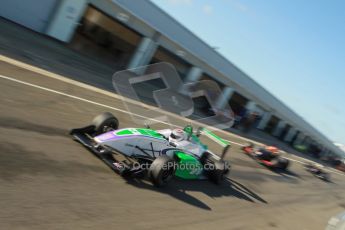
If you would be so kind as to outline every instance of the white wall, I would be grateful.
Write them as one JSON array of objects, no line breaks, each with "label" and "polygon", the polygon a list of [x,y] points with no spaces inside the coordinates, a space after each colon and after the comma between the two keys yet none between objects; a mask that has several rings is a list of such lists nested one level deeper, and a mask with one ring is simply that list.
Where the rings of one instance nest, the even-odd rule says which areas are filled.
[{"label": "white wall", "polygon": [[79,21],[82,16],[87,5],[87,0],[61,0],[59,5],[55,12],[55,14],[46,31],[46,34],[64,42],[69,42],[73,35],[77,26],[79,25]]},{"label": "white wall", "polygon": [[27,27],[38,32],[43,32],[45,29],[55,6],[56,6],[57,0],[32,0],[28,1],[22,0],[0,0],[0,16],[10,20]]}]

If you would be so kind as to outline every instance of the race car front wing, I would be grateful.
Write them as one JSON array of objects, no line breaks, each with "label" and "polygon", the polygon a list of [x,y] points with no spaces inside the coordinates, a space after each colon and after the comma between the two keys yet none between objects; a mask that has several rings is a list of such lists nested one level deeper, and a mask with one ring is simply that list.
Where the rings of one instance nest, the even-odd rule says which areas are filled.
[{"label": "race car front wing", "polygon": [[141,168],[133,168],[127,165],[125,161],[119,161],[114,158],[112,149],[108,149],[104,146],[101,146],[94,142],[91,136],[95,128],[91,125],[92,126],[87,126],[82,128],[72,129],[69,134],[72,135],[75,141],[79,142],[101,160],[109,167],[114,171],[119,174],[123,176],[128,176],[126,175],[135,176],[142,176],[144,172]]}]

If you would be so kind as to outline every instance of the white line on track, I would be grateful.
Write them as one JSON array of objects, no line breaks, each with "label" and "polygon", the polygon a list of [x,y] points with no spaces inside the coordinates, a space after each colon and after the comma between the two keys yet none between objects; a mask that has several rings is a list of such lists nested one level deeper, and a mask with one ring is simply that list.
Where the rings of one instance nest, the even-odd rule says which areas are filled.
[{"label": "white line on track", "polygon": [[150,118],[137,114],[124,110],[110,106],[100,103],[96,102],[83,98],[69,94],[65,93],[55,90],[41,86],[23,81],[19,80],[9,77],[2,75],[0,75],[0,78],[23,84],[29,86],[43,90],[57,94],[65,96],[71,98],[76,99],[81,101],[90,103],[96,105],[104,107],[110,109],[120,112],[134,115],[138,117],[139,117],[152,120],[153,121],[165,124],[169,124],[165,122]]},{"label": "white line on track", "polygon": [[[111,109],[120,112],[133,115],[142,118],[147,119],[160,123],[168,125],[172,125],[172,124],[166,122],[151,118],[140,115],[126,110],[124,110],[107,105],[76,96],[59,91],[55,90],[45,87],[30,83],[20,80],[2,75],[0,75],[0,78],[8,80],[39,89],[64,96],[78,100],[96,105],[109,109]],[[237,144],[235,145],[243,146],[243,144],[235,142],[228,140],[233,144]],[[173,126],[177,127],[182,128],[181,126],[174,125]]]},{"label": "white line on track", "polygon": [[[114,93],[92,86],[75,80],[70,79],[58,74],[53,73],[35,66],[7,57],[3,55],[0,55],[0,61],[28,70],[47,77],[67,83],[73,85],[95,92],[111,97],[124,101],[127,103],[131,103],[138,106],[144,107],[150,109],[156,109],[158,108],[127,98],[123,97]],[[193,123],[200,125],[197,121],[193,121],[189,119],[180,117],[179,115],[175,114],[163,110],[159,111],[159,112],[165,115],[173,117],[177,119],[185,119],[186,122]],[[226,135],[230,135],[247,142],[251,141],[252,143],[260,144],[243,137],[221,130],[216,129],[212,127],[208,127],[212,130],[216,130]],[[142,115],[132,114],[146,119],[151,119],[152,121],[156,121],[155,119],[147,118]],[[231,141],[230,142],[237,145],[243,146],[243,144]],[[170,123],[166,123],[160,120],[158,122],[171,125]],[[179,126],[174,125],[178,128]],[[121,110],[116,110],[119,111]]]},{"label": "white line on track", "polygon": [[[124,110],[107,105],[97,102],[93,101],[73,95],[62,92],[45,87],[34,84],[9,77],[0,74],[0,78],[19,83],[24,85],[33,87],[39,89],[71,98],[85,102],[100,106],[106,108],[114,110],[120,112],[128,114],[132,114],[132,115],[146,119],[147,119],[160,123],[168,125],[173,125],[171,124],[166,122],[136,114],[126,110]],[[296,156],[293,157],[299,158],[304,160],[304,162],[294,159],[286,157],[284,157],[290,160],[302,164],[303,164],[307,161],[313,162],[313,161]],[[325,169],[328,171],[335,173],[339,175],[343,175],[344,177],[344,174],[330,169]],[[240,146],[244,146],[244,144],[239,143],[228,140],[226,140],[233,144]],[[251,141],[250,140],[246,138],[242,138],[247,140]],[[178,127],[182,128],[179,126],[174,125],[174,126]],[[261,145],[263,144],[259,143],[257,143]]]}]

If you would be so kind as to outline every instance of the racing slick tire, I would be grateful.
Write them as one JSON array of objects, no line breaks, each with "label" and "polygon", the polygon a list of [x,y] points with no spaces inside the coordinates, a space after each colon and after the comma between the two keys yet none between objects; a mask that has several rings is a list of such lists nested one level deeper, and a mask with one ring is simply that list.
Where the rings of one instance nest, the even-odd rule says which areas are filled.
[{"label": "racing slick tire", "polygon": [[285,158],[279,158],[277,159],[276,160],[276,161],[274,165],[274,167],[278,169],[285,170],[288,168],[289,164],[289,160]]},{"label": "racing slick tire", "polygon": [[207,172],[209,180],[215,184],[219,185],[220,184],[223,182],[224,178],[228,171],[226,167],[226,162],[222,161],[216,161],[211,164],[213,164],[213,168]]},{"label": "racing slick tire", "polygon": [[225,161],[222,160],[218,161],[211,159],[212,158],[210,154],[207,152],[206,152],[201,156],[200,161],[204,166],[208,179],[212,182],[216,184],[221,184],[224,179],[224,177],[229,171],[229,169],[225,166],[227,166]]},{"label": "racing slick tire", "polygon": [[165,155],[157,157],[150,166],[148,175],[149,175],[151,182],[157,187],[161,187],[165,185],[170,182],[175,174],[175,169],[176,171],[175,164],[175,160]]},{"label": "racing slick tire", "polygon": [[115,130],[118,129],[119,123],[118,119],[112,114],[108,112],[106,112],[97,116],[93,119],[92,124],[94,126],[95,130],[94,134],[97,135],[98,135],[111,130]]}]

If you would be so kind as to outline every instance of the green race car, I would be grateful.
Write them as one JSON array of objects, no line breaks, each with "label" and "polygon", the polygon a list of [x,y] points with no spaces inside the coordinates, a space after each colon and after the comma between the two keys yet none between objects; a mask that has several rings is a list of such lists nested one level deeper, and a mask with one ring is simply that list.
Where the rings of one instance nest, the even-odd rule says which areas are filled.
[{"label": "green race car", "polygon": [[[159,187],[168,183],[174,176],[185,179],[208,179],[217,184],[221,183],[225,175],[229,172],[230,166],[229,162],[224,160],[225,155],[230,147],[229,142],[219,137],[210,131],[204,128],[200,128],[194,133],[193,127],[189,125],[181,129],[172,129],[154,130],[148,127],[144,128],[130,128],[118,129],[119,125],[118,119],[110,113],[106,112],[97,116],[90,125],[84,127],[71,130],[70,134],[78,141],[90,150],[116,172],[124,176],[148,176],[154,185]],[[201,135],[205,136],[219,144],[223,148],[220,156],[210,151],[207,146],[200,139]]]}]

